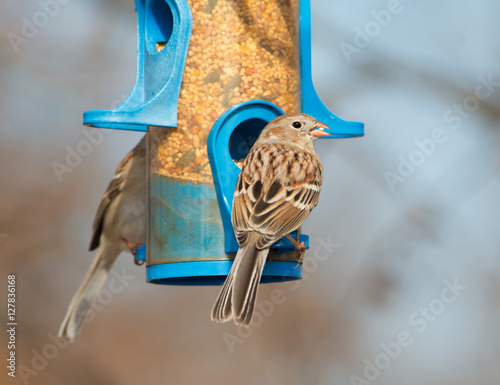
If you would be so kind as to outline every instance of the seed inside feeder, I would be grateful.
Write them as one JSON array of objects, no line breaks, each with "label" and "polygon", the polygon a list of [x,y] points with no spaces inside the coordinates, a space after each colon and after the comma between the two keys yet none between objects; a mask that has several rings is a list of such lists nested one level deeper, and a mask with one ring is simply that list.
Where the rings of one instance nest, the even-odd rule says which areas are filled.
[{"label": "seed inside feeder", "polygon": [[298,57],[298,12],[299,0],[260,0],[248,2],[239,0],[188,0],[193,16],[193,27],[178,106],[178,128],[155,130],[151,132],[152,145],[151,172],[167,177],[198,183],[214,183],[205,146],[210,129],[218,117],[231,106],[247,100],[266,100],[278,105],[286,114],[300,110],[298,89],[300,85]]}]

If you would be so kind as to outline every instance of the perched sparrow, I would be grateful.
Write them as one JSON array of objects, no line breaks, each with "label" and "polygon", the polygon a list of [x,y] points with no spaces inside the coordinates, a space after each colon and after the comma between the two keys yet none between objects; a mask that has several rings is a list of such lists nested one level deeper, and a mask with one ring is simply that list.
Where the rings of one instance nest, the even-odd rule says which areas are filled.
[{"label": "perched sparrow", "polygon": [[240,247],[235,257],[234,262],[212,310],[211,320],[223,322],[233,319],[236,324],[248,326],[251,322],[259,284],[270,246],[275,242],[298,228],[317,204],[323,178],[322,165],[313,148],[313,142],[317,137],[329,135],[322,130],[329,127],[304,114],[291,114],[276,118],[265,127],[244,161],[235,189],[232,214],[232,224]]},{"label": "perched sparrow", "polygon": [[93,224],[93,232],[89,250],[91,251],[98,248],[97,254],[79,289],[73,297],[59,331],[59,336],[73,341],[79,332],[86,315],[93,304],[103,285],[115,260],[122,251],[131,252],[135,257],[137,248],[145,243],[146,237],[146,137],[143,137],[133,150],[129,152],[119,165],[113,179],[110,183],[98,208]]}]

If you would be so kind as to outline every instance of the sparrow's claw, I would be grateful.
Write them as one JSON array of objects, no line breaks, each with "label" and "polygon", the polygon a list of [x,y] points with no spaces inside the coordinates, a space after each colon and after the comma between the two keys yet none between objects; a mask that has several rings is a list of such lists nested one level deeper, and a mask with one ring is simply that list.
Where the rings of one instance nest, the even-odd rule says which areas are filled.
[{"label": "sparrow's claw", "polygon": [[139,266],[143,265],[145,261],[143,260],[138,260],[137,253],[137,247],[143,246],[140,244],[131,249],[131,253],[132,253],[134,257],[134,261],[135,265]]},{"label": "sparrow's claw", "polygon": [[143,265],[145,261],[143,260],[138,260],[137,257],[136,253],[137,252],[133,253],[134,257],[134,263],[138,266],[139,266]]},{"label": "sparrow's claw", "polygon": [[136,244],[128,242],[125,238],[121,238],[125,243],[134,257],[134,263],[139,266],[143,265],[145,261],[137,259],[137,248],[143,246],[143,244],[138,243]]},{"label": "sparrow's claw", "polygon": [[306,248],[305,243],[304,241],[299,243],[299,247],[297,249],[296,247],[296,252],[298,261],[296,266],[295,269],[301,264],[302,264],[303,256],[304,258]]},{"label": "sparrow's claw", "polygon": [[[302,262],[303,257],[305,253],[306,248],[305,243],[304,241],[300,242],[299,241],[294,239],[288,234],[285,236],[291,241],[295,248],[298,261],[298,262],[295,268],[297,268]],[[299,235],[297,231],[297,238],[299,238]]]}]

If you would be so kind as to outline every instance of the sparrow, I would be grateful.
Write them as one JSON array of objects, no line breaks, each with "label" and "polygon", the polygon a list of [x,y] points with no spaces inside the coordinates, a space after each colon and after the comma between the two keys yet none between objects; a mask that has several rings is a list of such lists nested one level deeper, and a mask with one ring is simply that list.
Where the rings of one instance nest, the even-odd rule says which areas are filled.
[{"label": "sparrow", "polygon": [[123,251],[130,252],[136,257],[137,248],[144,244],[146,240],[146,135],[141,140],[126,156],[119,165],[99,205],[92,227],[92,237],[88,251],[98,250],[96,256],[82,283],[71,301],[64,319],[59,330],[59,336],[72,342],[78,334],[87,313],[95,301],[117,257]]},{"label": "sparrow", "polygon": [[323,179],[323,168],[319,158],[314,150],[313,143],[319,136],[329,136],[323,129],[329,127],[306,114],[297,113],[278,117],[265,126],[244,162],[235,188],[232,213],[232,223],[239,247],[232,266],[212,310],[211,319],[217,322],[225,322],[233,319],[237,325],[247,326],[251,323],[260,280],[270,247],[276,241],[288,235],[296,247],[303,250],[303,246],[294,241],[289,235],[301,225],[318,202]]}]

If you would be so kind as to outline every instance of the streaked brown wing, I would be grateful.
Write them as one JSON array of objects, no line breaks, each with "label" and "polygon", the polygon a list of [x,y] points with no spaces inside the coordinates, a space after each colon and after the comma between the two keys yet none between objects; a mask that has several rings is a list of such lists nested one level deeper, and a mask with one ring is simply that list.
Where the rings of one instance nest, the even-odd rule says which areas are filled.
[{"label": "streaked brown wing", "polygon": [[237,239],[240,245],[245,244],[248,231],[258,231],[262,236],[257,245],[258,248],[265,248],[300,226],[318,202],[322,181],[322,167],[317,157],[307,153],[297,153],[284,146],[273,146],[272,151],[270,147],[262,146],[252,150],[244,165],[236,186],[233,204],[233,225]]},{"label": "streaked brown wing", "polygon": [[[256,202],[256,200],[252,202],[252,195],[248,194],[248,187],[252,186],[256,183],[249,184],[246,180],[245,175],[242,171],[237,182],[233,200],[232,219],[233,227],[237,240],[240,245],[245,245],[248,231],[252,230],[249,226],[249,218]],[[256,181],[257,184],[260,184],[260,181]]]},{"label": "streaked brown wing", "polygon": [[129,152],[126,156],[120,163],[116,169],[114,177],[111,181],[100,203],[95,216],[92,227],[92,238],[89,247],[89,251],[92,251],[98,247],[103,227],[104,219],[108,208],[113,201],[119,194],[121,190],[132,161],[135,156],[135,151],[138,146],[135,147],[133,151]]},{"label": "streaked brown wing", "polygon": [[254,229],[260,232],[263,236],[259,241],[257,245],[258,248],[266,247],[285,236],[299,227],[304,221],[312,210],[317,204],[319,196],[319,191],[315,191],[306,187],[298,188],[290,188],[284,187],[275,181],[267,193],[261,197],[254,207],[253,213],[250,218],[250,226]]}]

